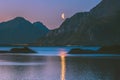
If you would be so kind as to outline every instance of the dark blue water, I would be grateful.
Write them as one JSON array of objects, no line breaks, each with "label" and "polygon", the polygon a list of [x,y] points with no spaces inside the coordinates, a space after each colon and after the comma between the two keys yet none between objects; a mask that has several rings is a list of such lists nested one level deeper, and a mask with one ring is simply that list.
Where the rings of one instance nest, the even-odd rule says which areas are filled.
[{"label": "dark blue water", "polygon": [[[118,55],[110,54],[112,55],[106,54],[92,54],[70,55],[66,54],[72,47],[31,47],[32,49],[37,51],[39,53],[37,54],[11,54],[13,53],[5,54],[0,54],[0,80],[120,80],[120,56]],[[81,48],[88,49],[92,49],[96,50],[99,48],[89,47],[83,47]],[[9,47],[1,47],[0,49],[8,50],[11,48]]]}]

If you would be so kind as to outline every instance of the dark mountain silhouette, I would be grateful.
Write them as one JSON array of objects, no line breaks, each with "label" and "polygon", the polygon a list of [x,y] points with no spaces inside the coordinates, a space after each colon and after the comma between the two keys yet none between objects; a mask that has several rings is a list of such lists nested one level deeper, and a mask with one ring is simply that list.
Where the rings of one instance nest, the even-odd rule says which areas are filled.
[{"label": "dark mountain silhouette", "polygon": [[119,38],[120,32],[120,1],[118,0],[102,0],[99,4],[88,12],[81,12],[74,15],[72,17],[65,20],[60,27],[60,28],[50,31],[44,38],[40,39],[40,42],[37,42],[43,45],[111,45],[120,44],[120,36]]},{"label": "dark mountain silhouette", "polygon": [[93,9],[92,8],[90,12],[96,17],[98,18],[107,17],[114,15],[116,15],[120,10],[120,0],[102,0],[100,4],[99,4],[95,7]]},{"label": "dark mountain silhouette", "polygon": [[33,23],[33,24],[28,21],[25,19],[21,17],[17,17],[12,20],[6,22],[0,23],[0,44],[20,44],[31,43],[36,42],[39,38],[43,37],[46,33],[48,33],[49,30],[41,23],[39,22]]},{"label": "dark mountain silhouette", "polygon": [[41,37],[42,37],[50,31],[49,29],[44,26],[46,25],[44,25],[40,22],[37,22],[33,23],[33,26],[37,28],[35,29],[39,28],[37,29],[41,31],[37,31],[39,32]]}]

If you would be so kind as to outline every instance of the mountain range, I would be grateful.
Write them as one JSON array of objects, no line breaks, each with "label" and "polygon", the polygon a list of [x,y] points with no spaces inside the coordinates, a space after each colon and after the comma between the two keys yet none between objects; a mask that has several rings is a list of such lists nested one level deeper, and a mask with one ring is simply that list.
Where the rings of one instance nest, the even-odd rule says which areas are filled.
[{"label": "mountain range", "polygon": [[44,25],[40,22],[37,22],[33,23],[33,24],[24,18],[22,17],[17,17],[9,21],[0,23],[0,44],[25,44],[34,43],[49,32],[49,29]]},{"label": "mountain range", "polygon": [[43,24],[41,22],[37,22],[33,23],[29,22],[29,21],[22,17],[17,17],[9,21],[0,23],[0,44],[31,44],[45,46],[55,46],[74,45],[120,45],[120,36],[119,38],[120,32],[120,0],[102,0],[100,3],[88,12],[81,12],[77,13],[71,17],[66,19],[61,25],[58,29],[50,30]]},{"label": "mountain range", "polygon": [[53,30],[47,33],[47,35],[43,38],[41,38],[37,44],[46,45],[60,46],[61,45],[117,45],[119,44],[120,46],[120,36],[119,38],[120,32],[120,0],[102,0],[100,3],[88,12],[83,12],[77,13],[70,18],[68,18],[61,24],[60,28]]}]

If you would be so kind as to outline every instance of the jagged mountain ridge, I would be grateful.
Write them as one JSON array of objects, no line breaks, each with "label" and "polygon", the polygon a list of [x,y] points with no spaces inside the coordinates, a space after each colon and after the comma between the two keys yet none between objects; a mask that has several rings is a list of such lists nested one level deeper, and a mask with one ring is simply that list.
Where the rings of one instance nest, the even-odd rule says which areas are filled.
[{"label": "jagged mountain ridge", "polygon": [[[33,24],[24,18],[22,17],[17,17],[11,20],[6,22],[0,23],[0,44],[23,44],[36,42],[38,39],[42,37],[49,32],[49,29],[45,27],[42,23],[38,22],[33,23]],[[44,30],[44,31],[42,30],[43,28]]]},{"label": "jagged mountain ridge", "polygon": [[[120,44],[120,37],[119,39],[120,31],[120,14],[120,1],[118,0],[102,0],[97,6],[90,10],[90,12],[81,12],[74,15],[70,18],[66,19],[59,28],[49,32],[46,37],[45,37],[38,42],[39,43],[43,45],[76,45],[111,45]],[[111,5],[112,7],[111,9]]]}]

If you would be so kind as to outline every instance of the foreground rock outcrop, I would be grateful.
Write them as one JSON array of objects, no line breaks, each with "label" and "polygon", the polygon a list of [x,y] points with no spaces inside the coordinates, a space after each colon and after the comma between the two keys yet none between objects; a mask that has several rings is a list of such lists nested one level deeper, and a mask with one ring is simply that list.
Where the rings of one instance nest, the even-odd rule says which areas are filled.
[{"label": "foreground rock outcrop", "polygon": [[78,48],[73,48],[75,49],[71,49],[68,53],[69,54],[84,54],[85,53],[86,54],[91,53],[95,53],[95,51],[89,50],[85,50]]},{"label": "foreground rock outcrop", "polygon": [[38,52],[34,51],[31,49],[27,47],[23,47],[25,48],[12,48],[11,50],[7,51],[0,51],[0,53],[36,53]]},{"label": "foreground rock outcrop", "polygon": [[98,54],[96,53],[101,54],[120,54],[120,46],[102,46],[99,50],[95,51],[91,50],[85,50],[78,48],[72,49],[67,53],[70,54],[85,54],[83,53],[88,54],[92,53],[93,55],[93,53]]}]

